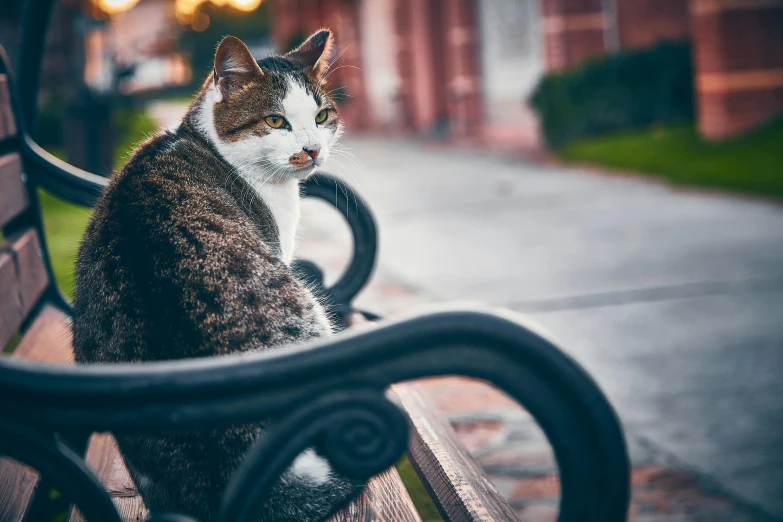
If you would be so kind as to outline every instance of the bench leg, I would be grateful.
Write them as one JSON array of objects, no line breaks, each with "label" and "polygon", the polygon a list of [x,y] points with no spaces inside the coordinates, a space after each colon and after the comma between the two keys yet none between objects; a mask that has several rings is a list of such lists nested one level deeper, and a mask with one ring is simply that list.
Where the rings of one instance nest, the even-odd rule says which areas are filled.
[{"label": "bench leg", "polygon": [[[38,482],[28,509],[25,515],[24,522],[34,522],[51,520],[54,516],[69,510],[70,503],[70,499],[63,495],[52,497],[52,491],[57,489],[55,484],[45,476],[41,476]],[[90,434],[69,433],[56,435],[63,441],[73,450],[84,457],[86,452]]]}]

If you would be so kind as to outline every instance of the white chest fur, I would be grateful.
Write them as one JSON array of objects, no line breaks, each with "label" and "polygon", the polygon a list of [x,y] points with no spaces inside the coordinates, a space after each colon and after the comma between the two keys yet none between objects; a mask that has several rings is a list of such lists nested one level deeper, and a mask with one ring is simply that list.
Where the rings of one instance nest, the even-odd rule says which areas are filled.
[{"label": "white chest fur", "polygon": [[270,210],[277,226],[283,262],[290,265],[293,257],[296,235],[296,231],[300,217],[300,189],[298,180],[292,179],[277,183],[260,183],[253,187],[256,192]]},{"label": "white chest fur", "polygon": [[293,177],[283,181],[273,182],[267,168],[258,163],[259,151],[266,150],[251,141],[262,139],[258,137],[233,143],[226,143],[219,139],[214,124],[214,104],[220,101],[220,94],[215,88],[209,88],[198,109],[198,125],[217,148],[225,159],[237,169],[237,173],[247,181],[270,210],[277,226],[282,254],[282,260],[289,265],[293,258],[297,227],[300,217],[300,192],[299,181]]}]

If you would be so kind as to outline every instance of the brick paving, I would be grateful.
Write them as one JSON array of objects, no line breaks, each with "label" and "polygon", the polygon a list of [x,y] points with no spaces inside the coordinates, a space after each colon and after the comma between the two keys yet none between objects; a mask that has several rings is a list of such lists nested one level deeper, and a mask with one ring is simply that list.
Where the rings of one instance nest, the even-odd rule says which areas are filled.
[{"label": "brick paving", "polygon": [[[507,499],[523,522],[553,521],[557,519],[559,495],[559,482],[553,454],[542,433],[531,416],[505,395],[481,382],[457,377],[428,379],[423,386],[438,407],[448,418],[470,452],[483,467],[501,494]],[[709,480],[685,469],[669,456],[630,432],[627,436],[632,463],[632,499],[629,520],[639,522],[745,522],[769,520],[765,515],[737,501]]]},{"label": "brick paving", "polygon": [[[557,520],[560,487],[553,453],[543,434],[531,416],[506,395],[482,382],[455,376],[421,380],[421,385],[439,410],[445,414],[469,451],[482,466],[497,489],[505,497],[522,522],[548,522]],[[632,462],[632,499],[628,520],[635,522],[759,522],[773,520],[731,497],[708,479],[686,470],[671,457],[633,434],[626,433]],[[393,276],[380,270],[357,302],[364,308],[390,316],[406,315],[419,308],[424,308],[430,300],[415,289],[395,281]],[[339,240],[325,238],[324,229],[311,224],[303,227],[302,239],[298,245],[298,252],[302,257],[315,258],[327,273],[337,274],[345,265],[349,246],[346,238]]]},{"label": "brick paving", "polygon": [[[505,497],[522,522],[548,522],[557,520],[560,485],[553,453],[543,433],[529,414],[503,393],[480,381],[454,376],[422,380],[421,385],[438,409],[445,414],[468,450],[482,466],[497,489]],[[631,480],[632,492],[629,520],[635,522],[765,522],[774,519],[737,500],[709,479],[686,469],[670,455],[631,433],[626,433],[633,467]],[[393,316],[410,313],[412,309],[426,305],[428,300],[411,288],[393,281],[388,274],[379,274],[363,293],[360,302],[369,309]],[[320,258],[327,259],[324,250],[319,250]],[[337,268],[336,260],[331,267]]]}]

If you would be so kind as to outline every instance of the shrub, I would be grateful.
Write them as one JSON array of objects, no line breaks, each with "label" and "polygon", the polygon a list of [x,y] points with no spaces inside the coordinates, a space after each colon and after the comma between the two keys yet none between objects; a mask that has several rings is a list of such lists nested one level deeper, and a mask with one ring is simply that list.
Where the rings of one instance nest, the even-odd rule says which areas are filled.
[{"label": "shrub", "polygon": [[653,47],[640,50],[626,51],[587,60],[577,68],[545,75],[539,83],[530,98],[530,103],[539,116],[546,142],[555,149],[578,138],[614,131],[647,126],[654,123],[692,120],[694,115],[693,74],[689,42],[662,42]]}]

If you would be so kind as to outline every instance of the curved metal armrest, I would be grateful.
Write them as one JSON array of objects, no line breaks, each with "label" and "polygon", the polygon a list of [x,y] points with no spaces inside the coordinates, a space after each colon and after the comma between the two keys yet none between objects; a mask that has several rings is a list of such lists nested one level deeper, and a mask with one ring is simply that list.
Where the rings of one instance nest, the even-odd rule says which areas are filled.
[{"label": "curved metal armrest", "polygon": [[23,134],[22,139],[22,153],[25,164],[25,168],[32,177],[36,184],[57,195],[69,201],[83,206],[92,207],[108,184],[109,179],[88,172],[59,159],[41,148],[29,135]]},{"label": "curved metal armrest", "polygon": [[[0,403],[0,438],[8,425],[57,430],[121,431],[203,427],[250,421],[270,417],[278,419],[268,435],[252,449],[224,497],[224,520],[246,520],[241,516],[262,500],[268,488],[299,452],[317,440],[338,438],[357,421],[380,427],[373,436],[386,441],[383,458],[371,452],[363,456],[344,455],[333,448],[325,453],[336,468],[366,476],[379,472],[402,452],[399,416],[386,406],[382,393],[390,384],[420,377],[455,374],[487,380],[513,397],[533,415],[552,444],[559,468],[562,488],[560,520],[623,521],[628,502],[629,465],[622,430],[611,406],[591,378],[557,347],[510,316],[473,311],[450,311],[384,324],[373,330],[349,333],[299,346],[225,357],[148,364],[69,367],[0,359],[0,394],[19,399]],[[357,472],[357,460],[366,464]]]}]

